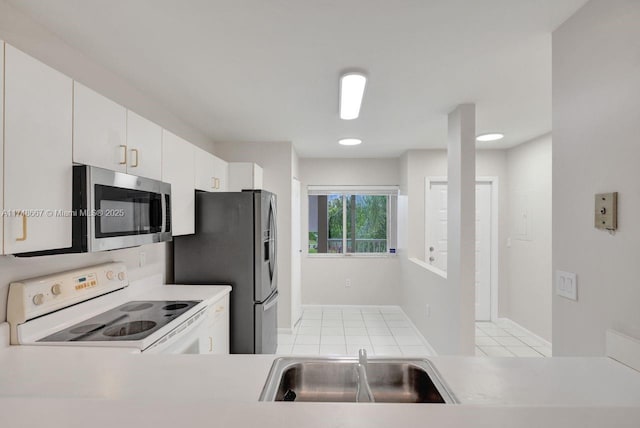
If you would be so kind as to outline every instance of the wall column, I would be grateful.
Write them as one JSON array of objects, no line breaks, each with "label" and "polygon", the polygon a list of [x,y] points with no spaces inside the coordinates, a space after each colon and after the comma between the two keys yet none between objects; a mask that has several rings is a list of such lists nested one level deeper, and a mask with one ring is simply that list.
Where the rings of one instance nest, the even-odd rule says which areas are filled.
[{"label": "wall column", "polygon": [[447,282],[452,292],[450,306],[453,310],[458,310],[458,325],[452,326],[452,331],[457,332],[458,339],[457,354],[464,355],[473,355],[475,344],[475,183],[475,104],[460,104],[448,116],[448,198],[447,209],[448,213],[447,226],[448,245],[447,254]]}]

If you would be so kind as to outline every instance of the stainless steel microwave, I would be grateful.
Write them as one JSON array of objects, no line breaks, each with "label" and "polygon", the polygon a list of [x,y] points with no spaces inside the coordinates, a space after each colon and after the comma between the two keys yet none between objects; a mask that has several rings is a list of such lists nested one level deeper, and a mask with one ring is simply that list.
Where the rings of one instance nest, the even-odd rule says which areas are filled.
[{"label": "stainless steel microwave", "polygon": [[73,165],[72,247],[66,248],[18,254],[18,256],[32,256],[67,253],[95,252],[132,247],[147,244],[172,240],[171,225],[171,184],[87,165]]}]

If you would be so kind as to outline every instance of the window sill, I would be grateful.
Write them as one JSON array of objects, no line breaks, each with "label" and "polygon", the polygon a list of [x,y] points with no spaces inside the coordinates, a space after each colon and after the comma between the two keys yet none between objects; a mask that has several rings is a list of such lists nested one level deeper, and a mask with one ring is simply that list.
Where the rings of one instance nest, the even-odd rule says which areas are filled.
[{"label": "window sill", "polygon": [[310,253],[306,253],[308,258],[316,258],[320,259],[325,258],[346,258],[344,259],[353,258],[360,258],[364,259],[369,258],[393,258],[397,257],[397,254],[387,253],[377,253],[367,254],[363,253],[355,254],[342,254],[332,253],[326,254]]}]

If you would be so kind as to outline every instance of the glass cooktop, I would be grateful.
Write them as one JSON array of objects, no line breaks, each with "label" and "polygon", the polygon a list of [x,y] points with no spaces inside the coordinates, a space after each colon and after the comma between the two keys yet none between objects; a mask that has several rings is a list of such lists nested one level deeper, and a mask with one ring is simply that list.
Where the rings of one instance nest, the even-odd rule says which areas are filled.
[{"label": "glass cooktop", "polygon": [[62,342],[85,341],[130,341],[141,340],[155,332],[198,304],[201,301],[131,301],[41,339],[37,342]]}]

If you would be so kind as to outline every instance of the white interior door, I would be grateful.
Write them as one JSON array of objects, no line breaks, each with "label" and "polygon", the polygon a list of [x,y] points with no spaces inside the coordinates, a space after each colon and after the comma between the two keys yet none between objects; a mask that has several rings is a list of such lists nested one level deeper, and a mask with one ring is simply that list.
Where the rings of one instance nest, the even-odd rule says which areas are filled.
[{"label": "white interior door", "polygon": [[301,208],[300,183],[297,179],[293,179],[292,182],[292,246],[292,298],[291,323],[293,327],[300,318],[302,314],[301,285]]},{"label": "white interior door", "polygon": [[475,264],[476,268],[475,283],[475,306],[476,320],[481,321],[489,321],[491,318],[491,227],[492,223],[491,218],[492,213],[491,206],[491,183],[486,182],[476,183],[476,255]]},{"label": "white interior door", "polygon": [[426,257],[428,262],[433,266],[441,270],[446,272],[447,268],[447,182],[441,182],[439,183],[431,183],[431,189],[427,189],[427,206],[428,208],[426,229],[427,233],[426,246]]},{"label": "white interior door", "polygon": [[[476,320],[491,320],[491,264],[492,190],[490,182],[477,182],[476,187],[476,259],[475,306]],[[426,246],[425,251],[427,262],[437,268],[446,272],[447,268],[447,182],[430,182],[425,194],[426,208],[426,222],[425,226],[426,236],[425,242]]]}]

